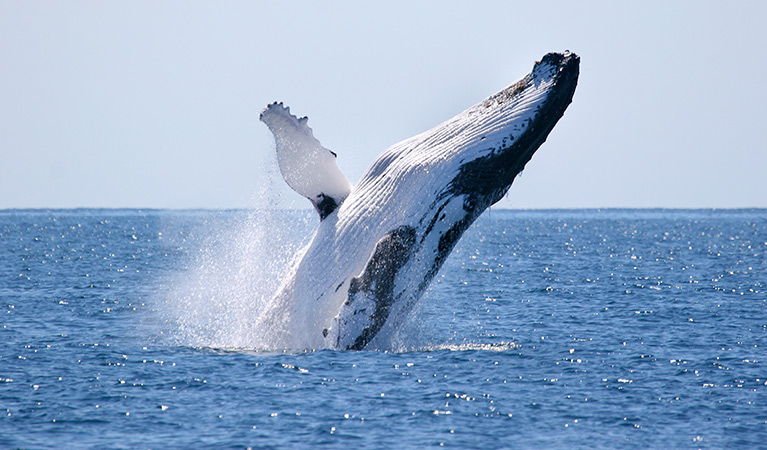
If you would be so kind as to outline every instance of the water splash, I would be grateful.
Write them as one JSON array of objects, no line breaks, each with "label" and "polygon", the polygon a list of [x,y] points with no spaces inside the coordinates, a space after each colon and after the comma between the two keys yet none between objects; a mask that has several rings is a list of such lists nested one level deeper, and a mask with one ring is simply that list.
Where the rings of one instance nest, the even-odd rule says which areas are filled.
[{"label": "water splash", "polygon": [[262,348],[272,330],[265,329],[261,319],[273,306],[272,299],[284,276],[289,271],[301,242],[296,240],[285,225],[285,217],[279,217],[278,211],[258,210],[241,219],[229,230],[217,230],[217,236],[211,239],[195,255],[191,270],[177,286],[175,294],[174,320],[178,327],[178,335],[185,344],[194,346],[224,348]]},{"label": "water splash", "polygon": [[172,281],[173,285],[163,308],[168,333],[173,344],[212,348],[273,350],[275,330],[266,318],[275,307],[274,295],[297,260],[310,237],[316,219],[306,211],[279,210],[274,207],[279,204],[280,191],[277,187],[276,161],[266,161],[267,176],[262,179],[253,202],[263,207],[250,211],[230,211],[208,216],[191,234],[202,237],[186,239],[184,244],[188,259],[187,269]]}]

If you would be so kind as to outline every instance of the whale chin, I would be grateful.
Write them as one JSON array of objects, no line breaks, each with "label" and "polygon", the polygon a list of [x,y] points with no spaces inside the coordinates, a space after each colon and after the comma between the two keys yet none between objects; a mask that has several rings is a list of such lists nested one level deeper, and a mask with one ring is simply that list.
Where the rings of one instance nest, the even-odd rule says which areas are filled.
[{"label": "whale chin", "polygon": [[407,317],[464,232],[482,212],[505,195],[513,182],[545,140],[572,100],[578,80],[580,58],[572,52],[548,54],[535,63],[531,72],[515,83],[434,128],[390,147],[375,160],[356,186],[352,187],[336,166],[336,154],[320,145],[307,125],[307,119],[294,117],[282,104],[273,103],[263,111],[262,119],[274,134],[281,172],[289,185],[312,202],[322,218],[318,230],[278,297],[281,310],[292,312],[285,330],[310,348],[332,348],[358,350],[382,345]]}]

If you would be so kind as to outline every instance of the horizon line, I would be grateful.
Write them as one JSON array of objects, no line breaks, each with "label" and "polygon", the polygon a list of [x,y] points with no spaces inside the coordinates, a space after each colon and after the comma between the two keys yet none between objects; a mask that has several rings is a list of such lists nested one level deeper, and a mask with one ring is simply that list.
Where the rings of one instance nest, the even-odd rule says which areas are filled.
[{"label": "horizon line", "polygon": [[[19,211],[20,212],[90,211],[125,211],[129,210],[140,211],[206,211],[215,212],[238,211],[269,211],[312,212],[312,208],[301,208],[279,207],[272,208],[252,207],[223,207],[219,208],[213,207],[92,207],[20,207],[0,208],[0,213]],[[711,211],[724,210],[728,211],[767,210],[767,207],[665,207],[661,206],[645,207],[606,206],[608,207],[547,207],[535,208],[491,207],[486,211],[596,211],[637,210],[700,211]]]}]

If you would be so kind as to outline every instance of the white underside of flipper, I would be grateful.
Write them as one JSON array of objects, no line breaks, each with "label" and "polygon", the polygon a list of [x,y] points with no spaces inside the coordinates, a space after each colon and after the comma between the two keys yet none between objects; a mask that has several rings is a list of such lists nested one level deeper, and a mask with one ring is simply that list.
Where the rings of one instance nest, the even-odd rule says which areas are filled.
[{"label": "white underside of flipper", "polygon": [[294,190],[311,201],[323,219],[337,208],[349,194],[352,186],[337,166],[335,153],[322,146],[308,126],[306,117],[298,118],[290,113],[290,109],[279,103],[271,103],[262,112],[260,118],[268,127],[275,137],[278,165],[285,181]]}]

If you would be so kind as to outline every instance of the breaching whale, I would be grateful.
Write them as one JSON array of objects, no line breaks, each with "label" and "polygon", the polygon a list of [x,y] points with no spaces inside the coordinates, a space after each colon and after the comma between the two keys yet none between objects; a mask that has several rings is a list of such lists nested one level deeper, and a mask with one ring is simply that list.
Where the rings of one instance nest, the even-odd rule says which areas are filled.
[{"label": "breaching whale", "polygon": [[270,103],[259,116],[275,136],[278,165],[285,181],[293,189],[310,200],[320,217],[319,227],[275,297],[271,313],[263,319],[271,328],[278,327],[280,336],[272,346],[310,349],[327,348],[356,350],[385,346],[431,282],[465,230],[490,206],[501,199],[571,103],[579,75],[579,57],[572,52],[546,54],[524,78],[430,130],[399,143],[381,153],[354,188],[336,166],[336,154],[322,146],[308,126],[306,117],[297,118],[281,103]]}]

